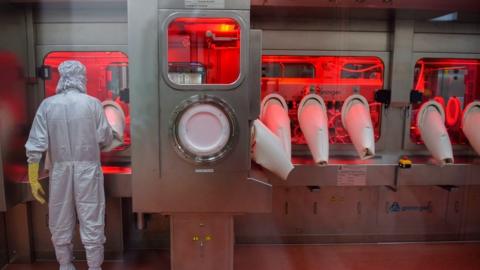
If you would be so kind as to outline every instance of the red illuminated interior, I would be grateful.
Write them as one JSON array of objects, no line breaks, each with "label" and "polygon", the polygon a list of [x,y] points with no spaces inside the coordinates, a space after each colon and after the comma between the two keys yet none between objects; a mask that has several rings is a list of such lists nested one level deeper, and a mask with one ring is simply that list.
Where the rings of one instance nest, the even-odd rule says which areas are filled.
[{"label": "red illuminated interior", "polygon": [[[109,100],[113,100],[121,106],[126,116],[126,124],[124,138],[124,145],[113,150],[118,151],[125,150],[130,144],[130,117],[128,99],[128,80],[126,71],[128,67],[128,58],[123,52],[51,52],[44,58],[44,65],[50,67],[51,73],[50,79],[45,79],[45,97],[55,95],[57,83],[59,78],[58,67],[63,61],[70,60],[76,60],[81,62],[86,67],[87,73],[87,94],[95,97],[102,101]],[[123,71],[123,75],[119,75]],[[125,99],[125,92],[127,96]]]},{"label": "red illuminated interior", "polygon": [[262,86],[261,90],[262,98],[271,93],[277,93],[283,96],[288,104],[291,122],[292,144],[307,144],[298,123],[297,112],[298,106],[302,98],[309,93],[314,92],[323,98],[327,107],[328,114],[330,143],[335,144],[343,144],[352,143],[341,121],[341,110],[344,100],[353,94],[362,94],[369,103],[375,138],[377,141],[380,136],[381,112],[381,104],[376,102],[374,98],[376,91],[383,88],[383,78],[384,66],[382,60],[376,57],[317,56],[263,56],[262,63]]},{"label": "red illuminated interior", "polygon": [[[423,58],[418,60],[415,66],[414,83],[414,89],[422,93],[422,103],[432,99],[439,102],[444,107],[446,119],[445,124],[451,140],[452,144],[466,144],[467,140],[464,135],[461,129],[461,122],[463,109],[471,102],[478,98],[480,94],[480,60],[472,59],[430,58]],[[419,104],[414,104],[412,108],[411,129],[410,136],[412,141],[417,144],[423,144],[419,130],[416,124],[416,119],[421,103]]]},{"label": "red illuminated interior", "polygon": [[240,72],[240,26],[233,18],[177,18],[170,23],[168,29],[168,71],[170,80],[178,84],[230,84],[235,82],[239,76]]}]

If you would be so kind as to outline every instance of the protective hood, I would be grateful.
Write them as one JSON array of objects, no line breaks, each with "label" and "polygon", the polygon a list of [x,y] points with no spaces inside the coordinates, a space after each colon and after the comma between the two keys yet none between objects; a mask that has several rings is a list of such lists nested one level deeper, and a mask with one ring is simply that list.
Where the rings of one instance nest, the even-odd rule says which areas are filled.
[{"label": "protective hood", "polygon": [[74,89],[86,94],[86,70],[85,66],[78,61],[74,61],[68,60],[70,61],[65,61],[59,65],[58,69],[60,76],[55,93],[59,94],[68,90]]}]

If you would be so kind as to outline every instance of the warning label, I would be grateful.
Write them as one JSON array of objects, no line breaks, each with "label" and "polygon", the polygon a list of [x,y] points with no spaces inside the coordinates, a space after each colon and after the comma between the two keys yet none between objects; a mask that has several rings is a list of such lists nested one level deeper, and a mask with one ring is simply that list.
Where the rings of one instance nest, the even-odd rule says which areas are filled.
[{"label": "warning label", "polygon": [[225,8],[225,0],[185,0],[185,8],[189,8],[208,9],[221,9]]},{"label": "warning label", "polygon": [[341,166],[338,168],[337,175],[337,185],[340,186],[364,186],[366,185],[367,175],[367,167],[365,166]]}]

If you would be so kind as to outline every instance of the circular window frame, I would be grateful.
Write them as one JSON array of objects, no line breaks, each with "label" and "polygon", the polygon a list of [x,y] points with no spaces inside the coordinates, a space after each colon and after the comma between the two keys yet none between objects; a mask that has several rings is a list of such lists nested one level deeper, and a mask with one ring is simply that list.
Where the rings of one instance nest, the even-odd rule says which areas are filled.
[{"label": "circular window frame", "polygon": [[[169,125],[169,135],[172,146],[179,156],[185,160],[194,164],[209,164],[217,162],[226,157],[232,150],[238,136],[238,123],[233,110],[224,100],[214,96],[203,94],[195,95],[181,102],[175,109],[172,114]],[[203,156],[199,156],[196,154],[189,151],[186,147],[182,145],[178,132],[179,124],[184,113],[190,108],[199,104],[208,104],[214,106],[224,113],[228,121],[230,128],[230,135],[224,147],[219,151],[213,154]]]}]

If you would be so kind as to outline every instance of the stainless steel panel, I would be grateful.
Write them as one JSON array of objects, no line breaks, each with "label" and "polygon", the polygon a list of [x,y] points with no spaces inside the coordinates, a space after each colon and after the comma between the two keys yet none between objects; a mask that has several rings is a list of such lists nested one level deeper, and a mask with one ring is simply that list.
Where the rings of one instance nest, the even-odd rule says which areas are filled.
[{"label": "stainless steel panel", "polygon": [[300,0],[293,1],[289,0],[271,0],[267,1],[261,0],[252,0],[252,7],[264,7],[271,8],[276,7],[305,8],[315,9],[316,8],[333,8],[337,9],[342,8],[372,8],[372,13],[377,12],[377,9],[399,9],[422,10],[447,10],[445,11],[457,10],[478,11],[480,8],[475,1],[463,0],[458,0],[454,2],[445,0],[441,1],[437,0],[411,1],[386,1],[380,0],[362,1],[354,0],[332,1],[322,1]]},{"label": "stainless steel panel", "polygon": [[26,34],[27,28],[24,11],[22,8],[15,7],[8,4],[2,3],[0,10],[0,23],[2,26],[0,29],[0,49],[5,52],[9,52],[14,54],[18,59],[22,66],[26,66],[27,61],[26,46]]},{"label": "stainless steel panel", "polygon": [[[219,3],[224,3],[224,7],[218,9],[222,9],[249,10],[250,8],[250,1],[248,0],[218,0],[214,1],[210,1],[208,2]],[[160,8],[177,9],[183,9],[187,6],[185,6],[186,0],[158,0],[158,7]],[[205,1],[191,1],[189,2],[196,3],[200,3],[205,4]],[[210,10],[214,10],[211,7]],[[196,10],[200,10],[202,9],[198,9]]]},{"label": "stainless steel panel", "polygon": [[[158,9],[158,15],[151,13],[151,9],[156,10],[156,3],[151,2],[148,8],[144,3],[138,4],[131,1],[129,7],[129,33],[141,33],[129,37],[131,64],[132,93],[133,145],[133,207],[135,212],[250,212],[264,212],[270,210],[270,187],[266,185],[247,179],[250,166],[249,146],[250,142],[249,117],[249,107],[249,89],[250,85],[248,69],[249,58],[244,59],[249,50],[249,14],[248,10],[222,11],[207,10],[199,13],[186,10],[176,10]],[[167,31],[165,27],[174,16],[233,17],[242,22],[242,45],[241,74],[246,80],[239,80],[236,85],[225,85],[220,87],[205,85],[197,89],[182,89],[168,82],[166,57],[167,51],[165,39]],[[172,116],[180,103],[196,94],[207,94],[220,98],[229,105],[235,114],[239,132],[230,152],[220,161],[210,164],[197,164],[187,161],[178,155],[171,142]],[[145,69],[155,65],[153,69]],[[154,84],[159,88],[153,89]]]},{"label": "stainless steel panel", "polygon": [[36,29],[36,44],[39,45],[63,44],[82,45],[123,45],[127,44],[127,23],[80,23],[76,24],[68,23],[41,23],[35,25]]},{"label": "stainless steel panel", "polygon": [[240,243],[319,243],[343,241],[367,241],[375,231],[377,207],[378,188],[374,187],[323,187],[317,188],[302,186],[304,187],[275,187],[273,194],[273,210],[271,214],[251,214],[235,217],[235,227],[237,239]]},{"label": "stainless steel panel", "polygon": [[460,34],[480,34],[480,28],[478,23],[469,23],[447,22],[438,22],[420,21],[416,21],[414,29],[415,33],[437,33]]},{"label": "stainless steel panel", "polygon": [[470,168],[472,165],[463,164],[465,165],[456,164],[456,165],[440,167],[436,165],[421,164],[417,165],[415,164],[409,169],[398,169],[398,185],[402,186],[415,185],[419,186],[442,185],[463,185],[467,184]]},{"label": "stainless steel panel", "polygon": [[[396,164],[394,165],[367,163],[363,165],[361,161],[355,162],[350,159],[344,159],[343,162],[348,162],[347,165],[343,165],[335,164],[334,160],[330,165],[325,166],[321,166],[314,164],[303,164],[305,165],[296,164],[294,169],[286,181],[275,178],[271,181],[274,185],[283,186],[332,186],[343,185],[338,181],[339,171],[343,168],[347,168],[364,167],[366,170],[365,183],[359,185],[372,186],[395,186],[395,172]],[[342,160],[335,160],[342,163]]]},{"label": "stainless steel panel", "polygon": [[136,91],[137,95],[131,95],[132,160],[132,179],[133,209],[137,212],[146,212],[147,206],[158,193],[158,189],[154,188],[159,181],[160,175],[160,137],[158,116],[160,112],[158,86],[159,71],[158,36],[157,0],[148,0],[140,2],[132,0],[128,0],[129,61],[130,83],[131,92]]},{"label": "stainless steel panel", "polygon": [[263,49],[276,50],[282,49],[297,50],[319,50],[342,51],[389,51],[389,34],[381,32],[357,32],[313,31],[303,31],[263,30]]},{"label": "stainless steel panel", "polygon": [[[53,246],[51,240],[51,234],[48,227],[48,206],[39,204],[35,202],[31,204],[31,222],[32,226],[31,233],[33,243],[31,249],[31,251],[38,260],[55,260],[55,255]],[[107,198],[106,203],[105,236],[106,234],[105,253],[106,259],[117,259],[123,254],[124,246],[122,215],[122,206],[121,199],[115,198]],[[78,220],[73,240],[74,248],[74,256],[78,259],[85,259],[85,254],[78,230]]]},{"label": "stainless steel panel", "polygon": [[293,189],[282,187],[274,187],[272,193],[272,209],[271,213],[265,214],[248,214],[237,216],[235,218],[235,236],[240,243],[264,242],[273,242],[277,243],[282,242],[281,239],[295,231],[299,224],[297,220],[291,217],[291,201],[295,199],[295,193]]},{"label": "stainless steel panel", "polygon": [[355,235],[370,234],[374,232],[378,189],[373,187],[326,187],[316,191],[312,191],[307,188],[303,188],[303,196],[297,196],[299,201],[298,209],[302,214],[303,233],[310,235]]},{"label": "stainless steel panel", "polygon": [[91,22],[100,23],[127,23],[127,12],[126,1],[122,4],[118,4],[110,3],[106,5],[105,4],[101,5],[93,3],[88,6],[76,5],[60,5],[55,6],[51,5],[41,5],[36,8],[34,14],[34,23],[38,24],[43,23],[87,23]]},{"label": "stainless steel panel", "polygon": [[467,187],[465,201],[465,213],[463,221],[464,223],[462,230],[462,240],[480,240],[480,214],[479,216],[480,208],[480,186],[476,185],[478,186],[473,186]]},{"label": "stainless steel panel", "polygon": [[414,29],[414,21],[410,20],[396,19],[394,26],[393,46],[392,50],[393,54],[392,59],[392,67],[391,72],[392,76],[391,80],[392,98],[392,104],[395,106],[404,106],[410,102],[409,98],[411,89],[413,84],[413,73],[414,67],[411,62],[412,56]]},{"label": "stainless steel panel", "polygon": [[309,17],[305,16],[299,17],[288,17],[288,20],[285,16],[255,17],[252,18],[252,28],[255,28],[265,30],[278,30],[282,31],[289,30],[295,30],[299,31],[303,30],[316,31],[335,31],[358,32],[391,32],[391,27],[388,20],[358,19],[354,19],[344,20],[340,18],[330,19],[326,19],[322,16],[314,17]]},{"label": "stainless steel panel", "polygon": [[438,34],[416,33],[413,39],[413,51],[418,52],[428,52],[451,53],[480,53],[480,35],[448,34]]},{"label": "stainless steel panel", "polygon": [[248,99],[249,101],[249,120],[253,120],[257,119],[260,112],[260,93],[261,83],[262,65],[261,61],[262,53],[262,30],[250,30],[250,42],[249,53],[250,63],[248,71],[249,75],[247,79],[250,82]]},{"label": "stainless steel panel", "polygon": [[453,240],[458,237],[460,215],[456,214],[450,216],[449,204],[448,203],[451,196],[451,193],[445,189],[429,186],[424,187],[402,186],[395,192],[387,188],[380,188],[378,208],[378,222],[379,230],[382,234],[391,235],[403,235],[406,239],[414,240],[427,239],[436,235],[449,235]]},{"label": "stainless steel panel", "polygon": [[470,168],[470,174],[468,178],[467,183],[469,185],[480,185],[480,168],[479,163],[480,165],[480,159],[477,157],[476,156],[473,163],[475,165]]},{"label": "stainless steel panel", "polygon": [[447,226],[458,233],[458,237],[456,237],[456,240],[460,240],[460,235],[462,228],[463,222],[463,218],[466,212],[466,205],[465,201],[466,193],[469,187],[461,186],[463,187],[453,187],[447,186],[449,187],[444,187],[448,192],[449,190],[448,196],[446,218],[446,222]]},{"label": "stainless steel panel", "polygon": [[196,215],[194,214],[176,214],[170,217],[171,223],[171,270],[191,270],[195,269],[202,270],[233,270],[234,239],[233,222],[233,217],[229,215],[213,214]]}]

